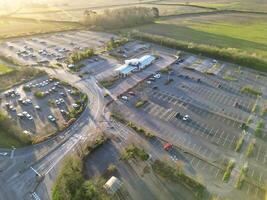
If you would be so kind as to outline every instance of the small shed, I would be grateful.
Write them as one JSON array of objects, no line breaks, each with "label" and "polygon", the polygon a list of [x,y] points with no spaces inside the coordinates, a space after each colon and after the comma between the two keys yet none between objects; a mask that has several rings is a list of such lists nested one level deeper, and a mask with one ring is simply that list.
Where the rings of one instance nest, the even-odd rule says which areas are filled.
[{"label": "small shed", "polygon": [[105,188],[108,194],[113,194],[117,192],[121,187],[122,183],[119,179],[114,176],[112,176],[104,185],[103,187]]}]

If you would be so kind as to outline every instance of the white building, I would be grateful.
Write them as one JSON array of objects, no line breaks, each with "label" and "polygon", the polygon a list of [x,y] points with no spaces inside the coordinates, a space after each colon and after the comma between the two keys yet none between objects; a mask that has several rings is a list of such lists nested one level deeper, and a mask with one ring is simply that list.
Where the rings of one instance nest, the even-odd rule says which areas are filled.
[{"label": "white building", "polygon": [[105,188],[108,194],[113,194],[117,192],[120,188],[122,184],[122,182],[117,178],[113,176],[104,184],[103,188],[104,186],[104,190]]},{"label": "white building", "polygon": [[121,66],[116,69],[115,70],[124,76],[126,76],[135,71],[143,69],[154,62],[156,59],[156,57],[151,55],[145,55],[138,59],[138,58],[133,59],[129,60],[125,60],[125,64]]}]

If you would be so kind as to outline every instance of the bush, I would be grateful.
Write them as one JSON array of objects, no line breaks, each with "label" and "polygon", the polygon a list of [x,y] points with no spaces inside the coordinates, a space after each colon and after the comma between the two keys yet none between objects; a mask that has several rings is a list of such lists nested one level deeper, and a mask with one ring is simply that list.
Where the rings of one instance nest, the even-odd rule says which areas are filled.
[{"label": "bush", "polygon": [[137,108],[141,108],[143,106],[145,106],[143,105],[147,103],[147,101],[145,100],[138,100],[135,104],[136,109]]},{"label": "bush", "polygon": [[260,137],[262,133],[262,128],[263,124],[262,121],[259,121],[256,126],[255,132],[255,136],[256,136]]},{"label": "bush", "polygon": [[223,181],[227,182],[229,180],[233,167],[234,169],[235,163],[235,162],[231,160],[229,161],[224,174],[223,177]]},{"label": "bush", "polygon": [[114,85],[119,78],[118,76],[114,77],[108,79],[102,80],[99,82],[102,87],[109,88]]},{"label": "bush", "polygon": [[127,38],[122,38],[115,40],[113,39],[115,38],[111,38],[111,39],[107,44],[107,50],[113,50],[111,49],[116,48],[125,44],[129,41]]},{"label": "bush", "polygon": [[34,94],[35,97],[40,99],[45,97],[45,93],[41,91],[36,91]]},{"label": "bush", "polygon": [[242,94],[243,93],[250,94],[257,96],[262,94],[262,93],[251,86],[249,85],[245,86],[244,85],[241,89]]},{"label": "bush", "polygon": [[27,86],[23,86],[23,90],[26,92],[30,92],[31,90],[31,88]]},{"label": "bush", "polygon": [[169,67],[165,67],[167,68],[163,68],[158,71],[163,74],[167,74],[171,71],[173,70]]},{"label": "bush", "polygon": [[136,159],[138,158],[143,161],[144,161],[148,160],[149,156],[144,150],[145,149],[140,149],[134,145],[130,145],[130,146],[126,148],[124,152],[122,154],[121,158],[124,160]]},{"label": "bush", "polygon": [[240,138],[238,140],[236,144],[235,151],[238,152],[239,152],[243,144],[244,140],[244,135],[242,134]]},{"label": "bush", "polygon": [[[83,60],[91,57],[95,55],[94,52],[94,50],[92,49],[86,49],[88,50],[74,52],[70,55],[68,60],[67,62],[72,64],[76,64]],[[82,66],[81,64],[80,67]]]},{"label": "bush", "polygon": [[247,158],[248,157],[253,153],[256,142],[254,139],[251,143],[250,141],[246,154]]},{"label": "bush", "polygon": [[259,57],[251,55],[247,53],[238,51],[238,50],[226,48],[219,48],[214,46],[199,44],[197,44],[189,42],[181,41],[170,38],[169,38],[162,36],[145,33],[137,31],[133,31],[131,34],[133,38],[144,40],[150,42],[156,43],[172,48],[178,49],[197,54],[202,54],[206,56],[212,57],[241,65],[247,67],[257,69],[255,70],[267,71],[267,61]]},{"label": "bush", "polygon": [[235,186],[237,189],[241,189],[245,179],[247,172],[248,169],[247,166],[243,166],[241,169],[240,173],[237,179],[237,181],[235,185]]}]

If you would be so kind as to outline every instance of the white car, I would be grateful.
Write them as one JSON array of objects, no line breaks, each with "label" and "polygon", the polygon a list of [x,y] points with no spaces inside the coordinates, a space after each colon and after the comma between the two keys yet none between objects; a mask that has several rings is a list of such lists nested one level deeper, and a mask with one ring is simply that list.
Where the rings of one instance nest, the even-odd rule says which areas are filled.
[{"label": "white car", "polygon": [[79,105],[75,103],[71,105],[75,108],[78,108],[79,106]]},{"label": "white car", "polygon": [[41,109],[40,106],[36,105],[35,108],[35,109],[40,110]]},{"label": "white car", "polygon": [[33,134],[29,131],[25,130],[22,132],[27,135],[31,135]]},{"label": "white car", "polygon": [[27,112],[26,116],[29,120],[33,120],[33,117],[29,114]]},{"label": "white car", "polygon": [[151,81],[147,81],[147,84],[151,84],[152,82]]},{"label": "white car", "polygon": [[32,101],[29,99],[24,100],[27,102],[25,103],[32,104]]},{"label": "white car", "polygon": [[0,152],[0,155],[5,156],[9,155],[8,154],[7,152]]},{"label": "white car", "polygon": [[189,120],[189,115],[185,115],[183,118],[184,122],[185,121]]},{"label": "white car", "polygon": [[18,117],[22,117],[25,116],[21,113],[18,113],[17,115]]},{"label": "white car", "polygon": [[54,116],[50,115],[49,114],[48,118],[51,122],[55,122],[56,120]]},{"label": "white car", "polygon": [[160,74],[156,74],[152,77],[159,79],[161,76]]},{"label": "white car", "polygon": [[126,101],[128,100],[128,97],[127,96],[123,96],[120,98]]}]

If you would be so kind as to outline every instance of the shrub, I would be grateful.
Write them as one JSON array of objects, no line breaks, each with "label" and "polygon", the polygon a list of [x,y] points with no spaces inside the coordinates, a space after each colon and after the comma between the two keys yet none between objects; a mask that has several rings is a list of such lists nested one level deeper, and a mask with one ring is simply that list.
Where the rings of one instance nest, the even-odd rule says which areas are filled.
[{"label": "shrub", "polygon": [[237,181],[235,185],[235,186],[237,189],[241,189],[245,179],[246,173],[247,175],[247,170],[248,170],[247,166],[243,166],[241,169],[241,170],[237,179]]},{"label": "shrub", "polygon": [[27,86],[23,86],[23,90],[26,92],[30,92],[31,90],[31,88]]},{"label": "shrub", "polygon": [[255,145],[256,145],[256,141],[254,139],[253,141],[249,143],[249,145],[247,149],[246,156],[248,157],[253,153]]},{"label": "shrub", "polygon": [[36,91],[34,94],[35,97],[40,99],[45,97],[45,93],[41,91]]},{"label": "shrub", "polygon": [[142,108],[140,107],[144,106],[144,103],[145,105],[147,101],[145,100],[138,100],[135,104],[136,109],[137,108]]},{"label": "shrub", "polygon": [[124,152],[122,154],[121,158],[124,160],[136,159],[137,158],[142,159],[140,160],[144,161],[148,160],[149,156],[144,150],[145,149],[140,149],[134,145],[130,145],[130,146],[126,148]]},{"label": "shrub", "polygon": [[255,132],[255,136],[256,136],[260,137],[262,132],[262,128],[263,124],[262,121],[259,121],[256,126]]},{"label": "shrub", "polygon": [[[95,55],[94,52],[94,50],[92,49],[87,49],[83,51],[78,51],[74,52],[70,55],[68,60],[67,62],[72,64],[76,64],[83,60],[91,57]],[[81,64],[80,66],[82,66]]]},{"label": "shrub", "polygon": [[229,161],[224,174],[223,177],[223,181],[227,182],[229,180],[233,167],[234,169],[235,163],[235,162],[231,160]]},{"label": "shrub", "polygon": [[251,86],[249,85],[245,86],[244,85],[241,89],[242,94],[243,93],[250,94],[257,96],[262,94],[262,93]]},{"label": "shrub", "polygon": [[241,147],[242,147],[244,140],[244,135],[242,134],[241,136],[237,141],[235,149],[236,152],[240,151]]}]

